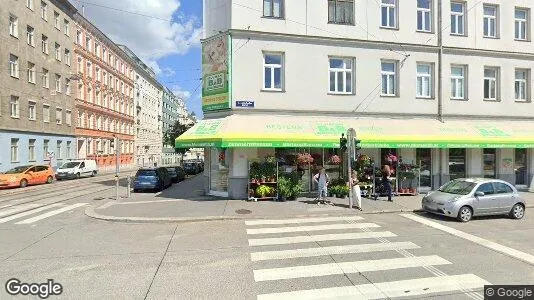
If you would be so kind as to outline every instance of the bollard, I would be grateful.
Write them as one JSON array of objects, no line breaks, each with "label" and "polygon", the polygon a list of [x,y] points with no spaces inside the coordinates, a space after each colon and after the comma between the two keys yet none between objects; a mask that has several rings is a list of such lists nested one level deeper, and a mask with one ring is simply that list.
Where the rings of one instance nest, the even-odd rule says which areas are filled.
[{"label": "bollard", "polygon": [[115,176],[116,186],[116,201],[119,201],[119,176],[117,175]]},{"label": "bollard", "polygon": [[127,177],[127,198],[130,198],[131,182],[131,178],[129,174]]}]

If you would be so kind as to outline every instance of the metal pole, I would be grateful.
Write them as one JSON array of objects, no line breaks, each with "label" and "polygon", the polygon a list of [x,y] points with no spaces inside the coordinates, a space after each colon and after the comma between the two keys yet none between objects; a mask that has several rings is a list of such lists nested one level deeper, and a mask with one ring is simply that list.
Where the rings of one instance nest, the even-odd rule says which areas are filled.
[{"label": "metal pole", "polygon": [[351,164],[353,157],[353,152],[355,147],[354,143],[355,137],[355,130],[351,127],[347,132],[347,151],[348,149],[347,158],[347,167],[348,177],[347,175],[349,186],[349,208],[352,209],[353,205],[353,198],[354,196],[352,192],[352,185],[351,183],[352,179],[352,175]]},{"label": "metal pole", "polygon": [[116,200],[119,201],[119,158],[120,150],[119,143],[119,139],[117,136],[115,139],[115,145],[116,163],[116,170],[115,174],[116,184]]},{"label": "metal pole", "polygon": [[131,181],[131,177],[129,174],[127,177],[127,198],[130,198]]}]

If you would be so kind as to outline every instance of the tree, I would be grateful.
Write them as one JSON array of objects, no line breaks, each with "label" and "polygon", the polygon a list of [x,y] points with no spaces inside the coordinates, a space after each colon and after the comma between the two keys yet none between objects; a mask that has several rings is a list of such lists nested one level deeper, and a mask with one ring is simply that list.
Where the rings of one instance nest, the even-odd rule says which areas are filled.
[{"label": "tree", "polygon": [[176,148],[175,145],[175,140],[184,133],[195,124],[183,124],[178,121],[176,121],[172,128],[165,132],[164,137],[164,145],[172,145],[175,150],[175,152],[183,155],[184,154],[190,149],[187,148]]}]

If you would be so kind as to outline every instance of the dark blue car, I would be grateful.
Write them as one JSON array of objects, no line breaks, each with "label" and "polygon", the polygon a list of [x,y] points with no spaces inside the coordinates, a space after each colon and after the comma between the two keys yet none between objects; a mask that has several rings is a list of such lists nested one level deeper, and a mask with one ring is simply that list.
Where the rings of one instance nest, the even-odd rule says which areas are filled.
[{"label": "dark blue car", "polygon": [[133,191],[136,192],[143,190],[163,190],[171,185],[171,178],[166,168],[144,168],[138,170],[135,176],[133,186]]}]

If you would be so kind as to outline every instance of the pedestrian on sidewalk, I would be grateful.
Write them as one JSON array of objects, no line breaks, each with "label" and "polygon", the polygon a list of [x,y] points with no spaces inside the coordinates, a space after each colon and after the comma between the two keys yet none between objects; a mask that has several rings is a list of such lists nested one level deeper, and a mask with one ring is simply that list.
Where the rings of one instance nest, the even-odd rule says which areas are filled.
[{"label": "pedestrian on sidewalk", "polygon": [[392,193],[391,174],[391,170],[388,164],[383,166],[382,177],[382,184],[386,192],[388,199],[388,201],[392,202]]},{"label": "pedestrian on sidewalk", "polygon": [[326,205],[328,193],[328,188],[329,178],[327,174],[326,173],[325,168],[321,168],[319,172],[313,178],[314,182],[318,185],[318,204],[322,203]]},{"label": "pedestrian on sidewalk", "polygon": [[353,200],[355,196],[357,200],[357,206],[360,211],[362,211],[362,207],[361,202],[362,202],[361,195],[361,191],[359,185],[358,175],[357,171],[353,170],[351,176],[349,184],[350,189],[351,187],[352,198]]}]

